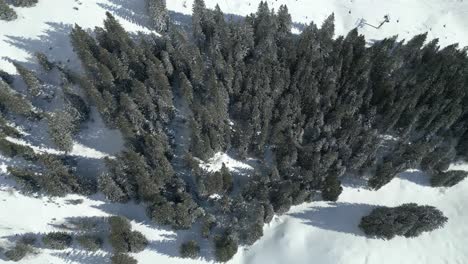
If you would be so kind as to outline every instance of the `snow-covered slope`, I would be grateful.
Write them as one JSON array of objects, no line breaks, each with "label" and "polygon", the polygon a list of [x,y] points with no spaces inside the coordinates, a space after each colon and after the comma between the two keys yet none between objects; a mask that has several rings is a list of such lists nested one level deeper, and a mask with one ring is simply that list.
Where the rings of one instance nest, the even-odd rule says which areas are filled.
[{"label": "snow-covered slope", "polygon": [[[468,228],[465,224],[468,217],[468,179],[449,190],[442,188],[430,188],[425,177],[421,173],[415,171],[405,173],[377,192],[372,192],[357,185],[347,185],[337,204],[317,202],[295,207],[286,215],[277,218],[269,225],[264,228],[264,237],[251,247],[240,250],[230,263],[289,263],[352,264],[397,263],[402,264],[425,263],[438,263],[461,264],[468,263],[468,251],[464,248],[468,240]],[[343,34],[361,24],[360,32],[366,35],[369,42],[397,34],[403,39],[428,31],[429,38],[439,38],[442,46],[458,42],[462,46],[468,45],[468,1],[460,0],[268,0],[270,6],[276,9],[282,4],[287,4],[294,20],[301,23],[313,21],[318,24],[331,13],[335,13],[338,34]],[[19,15],[19,20],[7,23],[0,20],[0,68],[12,73],[16,72],[9,60],[16,60],[36,65],[31,56],[35,51],[45,52],[53,61],[61,61],[75,68],[79,67],[68,40],[69,29],[76,23],[85,28],[101,27],[106,11],[110,11],[120,20],[127,30],[148,32],[143,0],[40,0],[38,6],[31,8],[15,8]],[[9,239],[17,234],[47,232],[55,229],[51,224],[60,223],[67,217],[80,216],[102,216],[112,214],[123,214],[133,219],[132,223],[134,228],[143,232],[151,242],[146,251],[133,255],[142,263],[208,263],[201,260],[187,260],[178,258],[178,246],[184,239],[194,237],[190,232],[172,232],[151,224],[146,217],[142,208],[132,204],[126,205],[105,203],[101,197],[86,198],[74,196],[57,199],[27,197],[13,190],[14,184],[5,178],[5,164],[12,161],[1,157],[0,192],[0,247],[9,245]],[[446,227],[414,239],[398,238],[388,241],[365,238],[357,226],[359,219],[377,205],[397,205],[408,202],[415,202],[437,206],[449,219]],[[105,252],[87,253],[74,248],[63,252],[43,249],[39,255],[27,258],[22,263],[40,264],[83,263],[107,263],[108,259]],[[109,154],[114,154],[113,140],[105,141],[102,134],[90,131],[98,139],[80,138],[80,143],[75,145],[73,155],[91,157],[98,160]],[[260,0],[206,0],[208,6],[213,7],[217,2],[226,13],[245,15],[255,11]],[[190,13],[193,0],[167,0],[168,7],[176,17]],[[218,154],[206,168],[216,170],[224,162],[245,170],[247,165],[234,160],[225,155]],[[390,22],[377,29],[362,24],[362,19],[373,25],[378,25],[388,13]],[[67,199],[83,198],[84,202],[78,205],[67,203]],[[202,245],[202,255],[210,256],[210,244]],[[458,165],[452,168],[468,169],[468,165]],[[95,141],[102,141],[100,146],[96,146]],[[0,258],[0,263],[7,262]]]}]

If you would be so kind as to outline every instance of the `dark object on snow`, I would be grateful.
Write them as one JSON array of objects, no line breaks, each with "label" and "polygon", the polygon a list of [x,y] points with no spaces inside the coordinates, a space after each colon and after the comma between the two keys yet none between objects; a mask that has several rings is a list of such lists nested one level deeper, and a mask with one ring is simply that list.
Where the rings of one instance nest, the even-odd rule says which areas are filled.
[{"label": "dark object on snow", "polygon": [[443,227],[448,219],[441,211],[432,206],[421,206],[411,203],[392,208],[388,207],[379,207],[373,210],[369,215],[362,218],[359,227],[364,231],[366,235],[376,237],[387,239],[391,239],[397,236],[416,237],[424,232],[428,232]]}]

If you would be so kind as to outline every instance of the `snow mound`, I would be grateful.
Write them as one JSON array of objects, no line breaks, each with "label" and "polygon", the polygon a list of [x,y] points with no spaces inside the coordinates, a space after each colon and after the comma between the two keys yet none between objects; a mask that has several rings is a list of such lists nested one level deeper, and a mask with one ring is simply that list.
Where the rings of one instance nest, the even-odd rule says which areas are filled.
[{"label": "snow mound", "polygon": [[221,170],[223,163],[230,171],[237,172],[241,172],[247,170],[253,170],[253,167],[247,164],[232,158],[227,154],[222,152],[218,152],[211,158],[206,162],[200,161],[200,165],[199,166],[203,169],[210,172],[216,172],[220,170]]},{"label": "snow mound", "polygon": [[[106,157],[112,157],[112,156],[94,149],[88,147],[81,144],[75,141],[72,150],[68,155],[73,156],[89,158],[94,159],[102,159]],[[21,139],[10,137],[6,137],[6,140],[15,144],[31,147],[35,153],[41,154],[46,153],[56,155],[64,155],[65,152],[58,150],[50,148],[39,146],[35,146]]]}]

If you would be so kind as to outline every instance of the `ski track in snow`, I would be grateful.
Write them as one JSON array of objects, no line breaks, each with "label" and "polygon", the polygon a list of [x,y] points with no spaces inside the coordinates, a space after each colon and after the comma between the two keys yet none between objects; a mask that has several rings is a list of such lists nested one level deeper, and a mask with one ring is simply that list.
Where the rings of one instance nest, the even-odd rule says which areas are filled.
[{"label": "ski track in snow", "polygon": [[[468,241],[468,228],[465,223],[468,218],[468,179],[450,189],[429,187],[428,178],[418,171],[412,170],[402,174],[378,191],[370,191],[364,188],[346,186],[337,203],[316,202],[294,207],[285,215],[278,217],[264,227],[264,236],[251,247],[241,248],[230,263],[259,264],[263,263],[282,264],[286,263],[355,264],[442,264],[468,264],[468,252],[465,247]],[[360,27],[359,32],[365,35],[369,44],[383,38],[399,34],[399,39],[408,39],[417,34],[428,32],[428,39],[439,38],[442,46],[460,42],[460,46],[468,46],[468,1],[460,0],[282,0],[267,0],[271,7],[277,10],[280,4],[287,4],[294,21],[301,23],[314,22],[319,25],[330,13],[335,13],[337,34],[342,35],[358,25],[362,19],[373,25],[378,25],[386,14],[390,15],[390,22],[377,29],[367,26]],[[69,30],[76,23],[88,30],[101,25],[107,11],[113,13],[127,30],[135,33],[139,31],[150,32],[146,25],[148,18],[143,12],[144,0],[40,0],[38,5],[32,8],[15,8],[20,18],[12,22],[0,21],[0,68],[11,73],[16,73],[9,60],[18,60],[33,68],[38,67],[31,55],[37,51],[44,52],[51,60],[66,63],[71,69],[80,69],[68,39]],[[5,176],[7,158],[0,159],[0,247],[7,247],[11,245],[9,238],[25,233],[40,233],[56,230],[51,224],[63,222],[65,218],[76,216],[106,216],[112,214],[122,214],[132,219],[133,228],[144,233],[150,241],[150,246],[142,252],[133,255],[141,264],[160,263],[210,263],[204,260],[187,260],[178,257],[178,247],[183,240],[194,236],[188,232],[174,232],[149,224],[142,207],[133,203],[125,205],[108,203],[97,197],[89,198],[72,195],[62,198],[36,198],[22,195],[10,187],[11,182]],[[436,206],[450,219],[445,228],[410,239],[400,237],[389,241],[366,238],[357,227],[360,218],[377,205],[397,206],[408,201]],[[25,264],[100,263],[109,263],[107,252],[101,251],[90,253],[74,248],[65,251],[43,250],[37,255],[28,257],[20,262]],[[225,13],[245,15],[255,11],[260,0],[206,0],[207,7],[214,7],[217,2]],[[232,170],[247,169],[248,165],[219,153],[203,166],[212,171],[219,170],[223,162]],[[172,11],[174,19],[181,20],[190,13],[193,0],[167,0],[168,9]],[[106,154],[75,142],[72,155],[97,159],[106,158]],[[35,151],[60,154],[58,150],[37,146],[31,146]],[[467,163],[452,164],[451,169],[468,170]],[[83,199],[84,203],[76,205],[67,204],[66,199]],[[202,251],[211,251],[209,245],[205,242]],[[10,139],[25,146],[29,142]],[[293,31],[298,33],[300,29],[296,26]],[[0,257],[0,263],[7,262]]]}]

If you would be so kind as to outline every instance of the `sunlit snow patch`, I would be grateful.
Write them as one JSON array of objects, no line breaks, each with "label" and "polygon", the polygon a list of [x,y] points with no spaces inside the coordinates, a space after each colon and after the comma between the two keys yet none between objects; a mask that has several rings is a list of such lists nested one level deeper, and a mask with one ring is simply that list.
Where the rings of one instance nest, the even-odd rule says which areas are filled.
[{"label": "sunlit snow patch", "polygon": [[[76,142],[75,141],[72,150],[69,154],[71,156],[78,156],[88,158],[97,159],[101,159],[107,157],[111,157],[110,155],[88,147]],[[56,155],[61,155],[65,154],[65,152],[58,150],[46,147],[34,146],[24,140],[11,137],[6,137],[6,140],[19,145],[27,146],[33,149],[34,153],[46,153]]]},{"label": "sunlit snow patch", "polygon": [[245,170],[254,170],[252,169],[254,168],[247,164],[232,158],[227,154],[222,152],[218,152],[211,158],[206,162],[200,161],[200,165],[199,166],[203,169],[210,172],[215,172],[221,170],[223,164],[231,171],[235,172],[239,172]]}]

